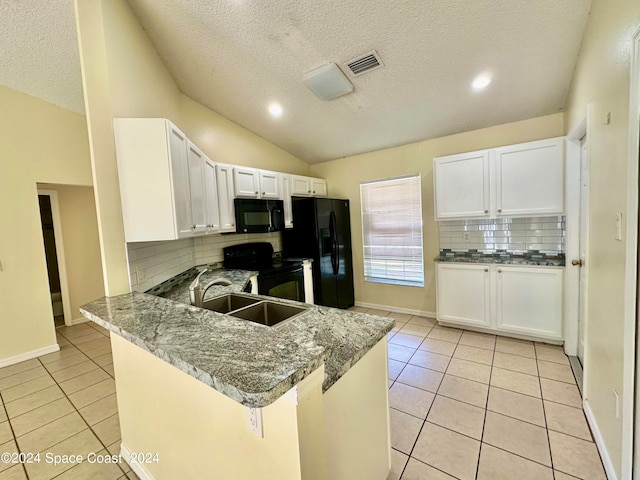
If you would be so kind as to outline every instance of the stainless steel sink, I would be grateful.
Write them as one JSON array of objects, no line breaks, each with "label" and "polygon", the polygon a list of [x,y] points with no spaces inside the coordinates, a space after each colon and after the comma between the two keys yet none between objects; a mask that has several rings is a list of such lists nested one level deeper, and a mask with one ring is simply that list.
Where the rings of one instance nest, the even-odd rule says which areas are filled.
[{"label": "stainless steel sink", "polygon": [[267,326],[273,326],[279,323],[293,318],[307,311],[307,309],[299,307],[265,300],[251,306],[229,313],[232,316],[261,324]]},{"label": "stainless steel sink", "polygon": [[228,314],[239,319],[247,320],[267,326],[273,326],[282,322],[293,318],[307,311],[307,308],[300,307],[256,298],[246,295],[232,293],[213,298],[204,302],[202,308],[224,314]]},{"label": "stainless steel sink", "polygon": [[239,294],[228,294],[221,296],[203,302],[202,308],[225,314],[260,302],[262,300]]}]

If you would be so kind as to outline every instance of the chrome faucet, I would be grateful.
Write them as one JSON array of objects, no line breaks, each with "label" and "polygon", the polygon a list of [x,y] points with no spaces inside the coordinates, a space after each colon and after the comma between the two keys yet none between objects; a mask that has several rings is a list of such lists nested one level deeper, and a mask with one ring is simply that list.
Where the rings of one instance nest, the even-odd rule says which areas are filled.
[{"label": "chrome faucet", "polygon": [[200,285],[200,277],[209,270],[206,268],[201,272],[197,276],[192,282],[189,287],[190,301],[192,305],[202,308],[205,295],[209,288],[215,285],[220,285],[227,286],[231,285],[231,281],[225,278],[217,278],[208,283],[203,289]]}]

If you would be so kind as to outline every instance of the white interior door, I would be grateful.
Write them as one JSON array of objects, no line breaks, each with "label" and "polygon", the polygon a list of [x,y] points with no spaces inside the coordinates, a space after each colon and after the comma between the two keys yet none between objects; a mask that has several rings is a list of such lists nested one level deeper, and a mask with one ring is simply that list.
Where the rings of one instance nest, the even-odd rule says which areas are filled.
[{"label": "white interior door", "polygon": [[580,268],[579,297],[578,334],[578,358],[584,369],[585,339],[585,334],[587,318],[586,308],[587,298],[587,274],[588,266],[586,262],[588,250],[588,225],[589,203],[588,153],[587,148],[586,136],[581,139],[580,185],[580,238],[579,253],[580,251],[579,265],[574,267]]}]

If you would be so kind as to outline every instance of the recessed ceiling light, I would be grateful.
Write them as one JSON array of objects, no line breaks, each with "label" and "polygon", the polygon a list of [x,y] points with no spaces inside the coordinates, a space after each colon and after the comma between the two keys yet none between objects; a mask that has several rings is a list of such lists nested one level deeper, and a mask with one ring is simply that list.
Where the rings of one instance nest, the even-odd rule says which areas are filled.
[{"label": "recessed ceiling light", "polygon": [[492,78],[491,77],[488,73],[483,73],[477,76],[476,76],[471,85],[473,89],[473,90],[478,91],[485,89],[491,82]]},{"label": "recessed ceiling light", "polygon": [[283,109],[281,105],[280,104],[276,102],[272,102],[268,107],[268,111],[271,116],[275,118],[277,118],[281,117],[283,113]]}]

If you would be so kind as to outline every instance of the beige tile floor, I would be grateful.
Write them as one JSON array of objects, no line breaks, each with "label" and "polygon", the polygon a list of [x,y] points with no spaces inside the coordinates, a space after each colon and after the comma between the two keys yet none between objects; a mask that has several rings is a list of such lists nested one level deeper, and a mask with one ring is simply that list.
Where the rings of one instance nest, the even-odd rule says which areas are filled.
[{"label": "beige tile floor", "polygon": [[6,452],[41,453],[39,463],[23,464],[3,463],[0,459],[0,480],[47,480],[53,478],[61,480],[100,479],[138,479],[126,463],[114,464],[81,462],[55,465],[46,462],[46,455],[87,455],[90,451],[102,455],[118,454],[121,437],[115,391],[114,372],[108,331],[92,323],[58,328],[57,333],[61,351],[0,369],[0,454]]},{"label": "beige tile floor", "polygon": [[389,359],[392,467],[388,480],[474,479],[485,480],[606,479],[600,458],[581,407],[581,398],[567,357],[560,347],[437,326],[433,319],[355,307],[355,310],[396,318],[396,327],[389,334]]},{"label": "beige tile floor", "polygon": [[[389,361],[391,420],[392,468],[389,480],[474,479],[484,480],[605,479],[601,462],[580,406],[581,401],[567,358],[559,347],[515,340],[436,326],[432,319],[357,308],[354,309],[396,318],[396,327],[389,335]],[[92,323],[57,329],[61,351],[43,357],[0,369],[0,452],[49,452],[60,455],[119,452],[120,434],[109,332]],[[37,479],[136,479],[126,464],[90,464],[86,461],[77,465],[65,464],[54,466],[45,463],[21,465],[0,463],[0,480]]]}]

